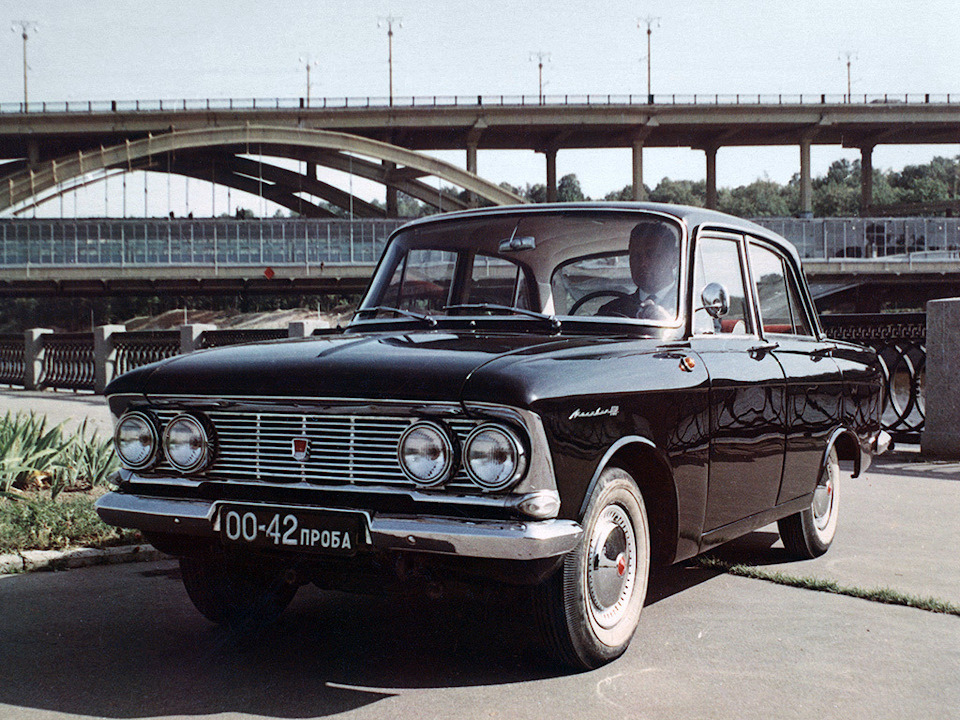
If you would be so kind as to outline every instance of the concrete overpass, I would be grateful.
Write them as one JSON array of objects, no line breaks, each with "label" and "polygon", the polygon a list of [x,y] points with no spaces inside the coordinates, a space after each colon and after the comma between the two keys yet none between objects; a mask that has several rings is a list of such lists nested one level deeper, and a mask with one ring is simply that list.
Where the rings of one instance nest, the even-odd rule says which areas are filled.
[{"label": "concrete overpass", "polygon": [[[322,185],[316,178],[317,165],[349,170],[387,186],[387,216],[395,215],[398,190],[436,204],[436,191],[419,180],[431,172],[468,190],[474,203],[479,196],[496,203],[494,188],[477,177],[477,153],[486,149],[535,151],[544,155],[548,200],[557,198],[556,158],[561,150],[576,148],[631,148],[634,199],[643,199],[643,149],[649,147],[688,147],[704,151],[708,207],[717,205],[717,150],[730,146],[796,146],[803,210],[812,210],[811,146],[832,145],[860,149],[863,171],[862,204],[864,211],[872,209],[872,149],[881,144],[960,143],[960,96],[690,96],[604,96],[425,98],[380,99],[230,100],[39,103],[0,106],[0,157],[9,160],[0,171],[0,208],[23,201],[22,190],[36,191],[36,176],[52,178],[70,164],[78,171],[106,152],[105,168],[144,169],[188,175],[279,198],[282,205],[303,190],[339,206],[350,203],[363,214],[376,215],[378,211],[340,189]],[[447,168],[417,166],[399,151],[463,150],[466,170],[476,181],[469,188]],[[253,169],[242,156],[251,153],[304,160],[307,170],[303,176],[266,163]],[[281,133],[335,133],[346,140],[339,145],[300,143]],[[348,143],[374,141],[394,150],[360,159]],[[124,154],[128,144],[151,143],[148,153],[133,159]],[[221,140],[202,145],[180,142],[192,132]],[[251,145],[242,128],[258,128],[262,135]],[[323,215],[322,209],[312,208],[306,214]]]}]

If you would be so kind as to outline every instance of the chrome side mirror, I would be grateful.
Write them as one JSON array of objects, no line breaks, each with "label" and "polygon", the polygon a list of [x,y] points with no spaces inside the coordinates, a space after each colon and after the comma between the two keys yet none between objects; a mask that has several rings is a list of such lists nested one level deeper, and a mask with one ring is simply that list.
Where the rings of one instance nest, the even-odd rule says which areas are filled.
[{"label": "chrome side mirror", "polygon": [[706,285],[701,292],[701,301],[703,305],[700,309],[705,310],[713,319],[718,319],[726,315],[729,310],[729,304],[728,293],[726,287],[719,283],[713,282]]}]

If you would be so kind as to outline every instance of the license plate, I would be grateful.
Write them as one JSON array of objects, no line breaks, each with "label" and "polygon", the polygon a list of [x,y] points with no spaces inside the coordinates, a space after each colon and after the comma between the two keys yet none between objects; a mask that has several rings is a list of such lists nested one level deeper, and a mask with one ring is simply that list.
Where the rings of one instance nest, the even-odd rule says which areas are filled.
[{"label": "license plate", "polygon": [[363,518],[357,513],[316,512],[308,510],[284,508],[266,508],[227,505],[220,508],[219,523],[221,541],[228,545],[240,545],[259,548],[342,555],[354,555],[362,536]]}]

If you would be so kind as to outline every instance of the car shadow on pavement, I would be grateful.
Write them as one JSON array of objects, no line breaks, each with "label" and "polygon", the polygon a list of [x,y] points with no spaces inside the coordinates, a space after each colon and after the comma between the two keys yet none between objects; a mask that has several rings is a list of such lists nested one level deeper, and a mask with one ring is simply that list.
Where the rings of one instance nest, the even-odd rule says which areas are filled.
[{"label": "car shadow on pavement", "polygon": [[[18,708],[33,708],[71,715],[123,718],[241,713],[278,718],[324,717],[354,710],[400,694],[436,688],[496,685],[539,680],[572,674],[552,660],[538,638],[530,610],[530,591],[512,589],[451,598],[350,595],[304,587],[278,622],[251,634],[239,635],[205,621],[190,604],[173,560],[150,564],[90,568],[66,572],[25,574],[0,580],[0,658],[0,717],[15,717]],[[722,574],[692,561],[653,571],[646,605],[652,605]],[[724,547],[740,563],[768,555],[772,563],[780,560],[775,534],[759,532]]]}]

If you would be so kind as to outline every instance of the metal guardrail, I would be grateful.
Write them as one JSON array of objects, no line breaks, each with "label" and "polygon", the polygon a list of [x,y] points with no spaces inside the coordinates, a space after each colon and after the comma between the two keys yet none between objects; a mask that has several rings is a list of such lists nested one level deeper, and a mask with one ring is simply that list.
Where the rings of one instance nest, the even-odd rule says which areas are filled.
[{"label": "metal guardrail", "polygon": [[406,221],[400,220],[328,220],[272,219],[254,220],[200,219],[110,219],[90,220],[0,219],[0,267],[60,267],[199,266],[215,268],[221,266],[299,266],[309,270],[324,263],[373,265],[379,259],[390,233]]},{"label": "metal guardrail", "polygon": [[229,98],[56,101],[32,101],[28,103],[0,103],[0,113],[9,114],[172,112],[206,111],[321,110],[376,108],[424,108],[486,106],[496,107],[638,105],[807,105],[954,104],[960,102],[960,93],[936,94],[925,93],[852,95],[815,93],[787,94],[608,94],[553,94],[540,96],[518,95],[448,95],[389,97],[385,96],[296,98]]},{"label": "metal guardrail", "polygon": [[823,315],[820,320],[827,335],[833,338],[870,346],[877,351],[884,376],[886,401],[882,418],[882,426],[898,441],[919,442],[925,419],[925,401],[926,313],[906,313],[902,314],[879,314]]},{"label": "metal guardrail", "polygon": [[[345,265],[375,265],[390,233],[406,221],[402,220],[321,220],[287,219],[238,220],[216,219],[93,219],[79,220],[33,219],[1,219],[0,224],[0,267],[15,268],[46,267],[117,268],[141,266],[169,267],[292,266],[309,270],[325,263]],[[960,259],[960,218],[828,218],[809,219],[787,218],[756,218],[755,222],[786,237],[796,246],[802,258],[817,260],[877,259],[916,262]]]}]

